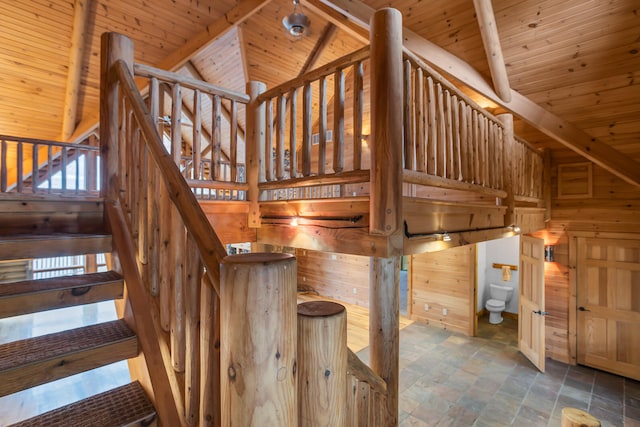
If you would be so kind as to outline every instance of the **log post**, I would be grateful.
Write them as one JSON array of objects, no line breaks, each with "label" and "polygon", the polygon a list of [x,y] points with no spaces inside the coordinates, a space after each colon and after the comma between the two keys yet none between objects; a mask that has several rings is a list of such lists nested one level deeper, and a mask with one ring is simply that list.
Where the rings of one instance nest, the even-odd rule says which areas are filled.
[{"label": "log post", "polygon": [[561,427],[600,427],[601,425],[600,421],[596,418],[590,414],[581,410],[574,408],[566,407],[562,409],[561,416]]},{"label": "log post", "polygon": [[398,10],[387,8],[377,11],[372,18],[370,35],[371,51],[371,148],[370,233],[390,235],[402,228],[402,165],[403,123],[403,75],[402,52],[402,17]]},{"label": "log post", "polygon": [[102,169],[101,190],[101,196],[107,201],[113,202],[118,200],[120,189],[113,186],[117,183],[119,161],[118,157],[119,149],[118,132],[119,108],[119,86],[113,66],[118,60],[123,60],[133,73],[133,63],[134,51],[133,42],[125,36],[115,33],[103,33],[101,39],[101,63],[100,98],[100,136]]},{"label": "log post", "polygon": [[347,388],[347,328],[345,306],[329,301],[314,301],[298,304],[298,426],[346,426],[347,418],[346,392]]},{"label": "log post", "polygon": [[221,338],[221,413],[223,426],[295,426],[297,422],[296,387],[296,347],[297,343],[296,300],[296,284],[297,278],[295,257],[288,254],[251,253],[224,257],[221,266]]},{"label": "log post", "polygon": [[387,383],[387,394],[376,426],[398,426],[399,390],[399,293],[400,271],[400,258],[378,258],[372,257],[370,265],[370,362],[372,370],[382,378]]},{"label": "log post", "polygon": [[504,137],[503,158],[503,189],[507,194],[506,198],[503,200],[503,204],[507,207],[504,224],[506,226],[510,226],[515,224],[515,208],[514,161],[514,148],[515,144],[513,118],[513,114],[501,114],[496,116],[503,126]]},{"label": "log post", "polygon": [[258,228],[261,223],[259,207],[259,194],[258,183],[266,181],[265,163],[266,119],[265,115],[266,107],[264,102],[258,102],[257,97],[267,89],[264,83],[251,81],[247,83],[247,92],[251,100],[247,103],[246,124],[246,177],[249,188],[247,192],[247,199],[249,203],[249,227]]}]

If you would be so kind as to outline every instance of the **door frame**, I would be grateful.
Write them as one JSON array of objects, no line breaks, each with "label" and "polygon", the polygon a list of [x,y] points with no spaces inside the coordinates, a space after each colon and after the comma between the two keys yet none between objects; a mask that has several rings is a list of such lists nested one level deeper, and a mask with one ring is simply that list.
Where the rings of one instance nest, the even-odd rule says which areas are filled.
[{"label": "door frame", "polygon": [[569,244],[569,288],[568,337],[570,363],[577,366],[577,343],[578,339],[577,332],[577,317],[578,313],[577,306],[577,238],[581,237],[592,238],[631,240],[640,240],[640,233],[621,233],[603,232],[571,231],[567,233]]}]

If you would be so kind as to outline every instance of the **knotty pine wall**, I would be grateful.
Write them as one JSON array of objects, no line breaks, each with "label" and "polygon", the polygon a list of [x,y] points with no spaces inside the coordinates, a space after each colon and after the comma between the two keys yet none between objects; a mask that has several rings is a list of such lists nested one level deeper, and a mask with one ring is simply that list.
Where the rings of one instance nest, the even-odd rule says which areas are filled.
[{"label": "knotty pine wall", "polygon": [[[533,235],[545,239],[545,243],[555,245],[555,262],[545,262],[545,295],[546,311],[550,312],[546,319],[546,353],[548,357],[570,363],[569,340],[569,233],[574,232],[591,232],[640,233],[640,190],[616,177],[596,165],[591,165],[592,185],[588,187],[588,177],[578,168],[567,168],[566,164],[585,163],[584,159],[568,151],[552,151],[552,194],[551,217],[546,229]],[[569,197],[559,197],[558,187]],[[560,166],[562,176],[557,175]],[[585,190],[584,195],[578,195]]]},{"label": "knotty pine wall", "polygon": [[369,308],[369,276],[370,272],[369,257],[297,249],[295,254],[297,259],[298,287],[302,289],[311,288],[322,296]]},{"label": "knotty pine wall", "polygon": [[[411,319],[468,335],[473,337],[475,330],[476,255],[476,245],[468,245],[442,251],[411,256],[410,279],[409,287],[412,299]],[[447,315],[443,315],[443,308],[447,311]],[[425,312],[425,304],[429,306]]]}]

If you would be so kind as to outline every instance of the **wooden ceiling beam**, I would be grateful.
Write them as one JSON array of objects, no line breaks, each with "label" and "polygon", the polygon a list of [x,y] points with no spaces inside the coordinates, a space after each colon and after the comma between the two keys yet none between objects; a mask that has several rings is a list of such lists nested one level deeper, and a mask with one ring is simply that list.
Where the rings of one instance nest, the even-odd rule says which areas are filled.
[{"label": "wooden ceiling beam", "polygon": [[[475,91],[518,117],[533,127],[616,176],[635,186],[640,187],[640,163],[625,155],[603,142],[592,137],[579,128],[540,106],[526,97],[511,89],[511,102],[506,102],[500,98],[483,76],[468,63],[405,27],[403,30],[404,46],[424,59],[427,63],[457,79]],[[345,18],[347,22],[343,25],[336,24],[342,29],[351,30],[354,24],[368,31],[370,17],[375,13],[373,9],[359,0],[305,0],[313,6],[320,2],[334,11]],[[316,7],[316,11],[329,19],[329,15],[325,15],[322,7]]]},{"label": "wooden ceiling beam", "polygon": [[92,0],[75,0],[74,5],[74,12],[70,51],[63,114],[63,120],[61,134],[58,140],[63,141],[68,140],[75,130],[78,110],[78,102],[81,85],[82,68],[86,43],[91,38],[86,34],[86,30],[89,19],[89,14],[92,4]]},{"label": "wooden ceiling beam", "polygon": [[322,34],[321,34],[313,48],[299,72],[297,77],[304,75],[307,71],[311,70],[316,64],[320,56],[326,47],[331,41],[335,35],[337,27],[330,22],[324,27]]},{"label": "wooden ceiling beam", "polygon": [[[236,6],[229,11],[222,17],[207,26],[206,28],[162,60],[155,67],[170,71],[175,71],[184,65],[194,56],[219,38],[232,28],[240,24],[250,17],[271,0],[243,0]],[[99,111],[91,111],[85,116],[72,135],[68,139],[73,142],[79,141],[83,139],[89,134],[94,131],[99,124]]]},{"label": "wooden ceiling beam", "polygon": [[473,0],[480,31],[490,70],[495,91],[502,100],[508,103],[511,99],[511,91],[508,77],[503,55],[496,22],[491,0]]}]

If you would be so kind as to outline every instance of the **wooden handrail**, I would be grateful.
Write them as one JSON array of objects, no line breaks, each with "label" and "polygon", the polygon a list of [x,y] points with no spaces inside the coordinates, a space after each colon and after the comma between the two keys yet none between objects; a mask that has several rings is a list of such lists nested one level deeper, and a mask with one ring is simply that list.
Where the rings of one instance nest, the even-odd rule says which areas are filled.
[{"label": "wooden handrail", "polygon": [[64,148],[76,148],[85,149],[89,151],[99,151],[99,147],[83,144],[74,144],[63,142],[54,141],[37,139],[31,138],[18,137],[6,135],[0,135],[0,140],[3,140],[13,142],[20,142],[33,144],[35,145],[52,146]]},{"label": "wooden handrail", "polygon": [[201,91],[211,95],[216,95],[245,104],[249,102],[249,97],[245,94],[237,92],[199,80],[188,77],[142,64],[135,63],[134,66],[134,72],[136,76],[151,78],[156,78],[165,82],[176,83],[188,88]]},{"label": "wooden handrail", "polygon": [[299,88],[303,86],[305,82],[311,82],[330,75],[337,71],[348,67],[359,61],[369,58],[369,46],[365,46],[357,51],[337,59],[323,66],[313,70],[299,77],[274,87],[258,96],[258,102],[264,102],[275,97],[289,93],[291,90]]},{"label": "wooden handrail", "polygon": [[355,377],[359,381],[367,383],[373,390],[382,394],[386,394],[387,388],[386,382],[379,376],[355,354],[352,350],[348,349],[347,373]]},{"label": "wooden handrail", "polygon": [[122,86],[122,90],[128,98],[137,120],[146,138],[144,138],[151,154],[159,169],[163,171],[162,178],[168,190],[170,197],[180,214],[187,230],[195,239],[204,265],[214,287],[219,296],[220,261],[226,254],[226,250],[218,237],[200,206],[195,196],[185,181],[173,159],[165,150],[160,136],[147,107],[137,89],[133,77],[124,61],[118,60],[113,67]]}]

